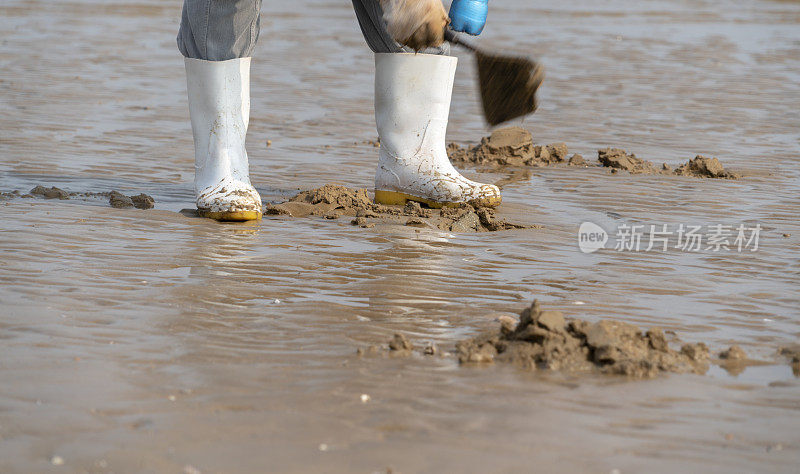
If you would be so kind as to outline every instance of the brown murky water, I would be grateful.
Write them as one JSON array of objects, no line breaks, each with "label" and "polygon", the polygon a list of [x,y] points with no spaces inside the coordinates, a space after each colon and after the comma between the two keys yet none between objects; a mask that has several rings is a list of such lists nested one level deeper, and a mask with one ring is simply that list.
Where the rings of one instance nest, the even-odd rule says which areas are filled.
[{"label": "brown murky water", "polygon": [[[541,58],[548,69],[538,112],[524,123],[538,143],[563,142],[592,161],[598,148],[618,146],[654,162],[677,165],[699,154],[715,156],[746,177],[737,181],[607,173],[601,169],[547,168],[467,174],[504,183],[502,216],[540,224],[542,228],[471,235],[408,228],[360,229],[343,220],[266,218],[260,223],[225,225],[176,213],[192,204],[192,148],[182,60],[174,45],[181,2],[3,1],[0,13],[0,191],[27,190],[41,183],[75,192],[119,190],[128,194],[149,193],[157,200],[155,210],[111,209],[103,199],[11,199],[0,202],[0,472],[264,472],[393,472],[650,471],[794,471],[800,459],[800,381],[774,352],[800,336],[800,177],[796,165],[800,149],[800,6],[797,2],[667,1],[558,2],[512,0],[494,2],[482,45],[512,48]],[[362,39],[348,2],[264,2],[264,30],[253,64],[253,100],[249,147],[253,180],[267,202],[328,182],[370,187],[376,158],[372,109],[372,57]],[[516,313],[536,296],[542,304],[588,320],[610,317],[676,331],[686,342],[706,341],[714,353],[735,342],[756,358],[781,362],[731,375],[716,367],[705,375],[677,375],[646,381],[527,372],[510,367],[459,367],[453,357],[356,357],[356,347],[385,342],[395,332],[451,350],[456,342],[494,324],[496,315]],[[576,233],[583,221],[595,222],[613,234],[619,224],[762,225],[758,251],[579,252]],[[468,57],[463,56],[456,82],[448,139],[473,143],[485,134]]]}]

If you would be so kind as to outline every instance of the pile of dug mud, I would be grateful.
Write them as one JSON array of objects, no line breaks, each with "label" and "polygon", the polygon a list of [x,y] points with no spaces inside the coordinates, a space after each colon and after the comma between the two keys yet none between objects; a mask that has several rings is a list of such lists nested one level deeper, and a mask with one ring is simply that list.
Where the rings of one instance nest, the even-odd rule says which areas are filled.
[{"label": "pile of dug mud", "polygon": [[447,148],[449,158],[455,162],[465,162],[483,165],[518,166],[532,166],[536,167],[565,162],[568,151],[566,143],[559,143],[548,145],[535,145],[532,136],[529,131],[519,127],[506,127],[494,131],[490,136],[482,138],[479,145],[469,148],[463,148],[454,143],[450,143]]},{"label": "pile of dug mud", "polygon": [[546,145],[535,145],[530,132],[520,127],[506,127],[494,131],[490,136],[482,138],[480,144],[469,148],[464,148],[454,143],[448,144],[448,155],[452,161],[469,163],[488,166],[520,166],[539,167],[562,164],[577,167],[597,166],[610,168],[612,172],[626,171],[632,174],[666,174],[710,178],[736,179],[740,176],[725,169],[717,158],[710,158],[699,155],[673,170],[666,163],[659,167],[649,161],[640,159],[620,148],[609,148],[598,150],[598,162],[594,164],[589,163],[580,154],[574,154],[568,158],[568,147],[564,142]]},{"label": "pile of dug mud", "polygon": [[635,154],[627,154],[624,150],[617,148],[607,148],[598,152],[598,161],[602,166],[611,168],[613,172],[626,171],[632,174],[668,174],[697,177],[731,179],[737,179],[741,176],[726,170],[717,158],[709,158],[699,155],[673,170],[666,164],[658,168],[651,162],[637,158]]},{"label": "pile of dug mud", "polygon": [[339,185],[327,184],[322,187],[299,193],[285,202],[266,205],[264,214],[273,216],[284,215],[295,217],[320,216],[328,219],[351,218],[351,224],[365,228],[373,227],[377,224],[394,224],[459,232],[480,232],[527,228],[533,226],[506,222],[496,217],[494,209],[483,207],[475,207],[465,204],[439,209],[428,209],[415,202],[409,202],[404,206],[388,206],[374,203],[366,189],[353,189]]},{"label": "pile of dug mud", "polygon": [[[483,365],[495,363],[510,363],[529,370],[558,370],[575,374],[587,374],[596,373],[627,376],[633,378],[650,378],[666,372],[705,374],[711,364],[717,365],[733,376],[740,375],[747,367],[770,365],[777,363],[750,359],[741,347],[733,345],[717,354],[716,358],[711,358],[705,343],[683,344],[678,351],[671,349],[669,343],[675,343],[678,337],[670,331],[665,332],[657,328],[643,332],[634,326],[620,321],[604,320],[594,323],[573,319],[565,319],[559,311],[542,311],[535,300],[533,305],[522,312],[519,320],[506,316],[499,317],[501,328],[457,343],[454,352],[442,350],[431,341],[419,346],[401,333],[397,333],[383,345],[371,345],[358,348],[356,352],[359,357],[410,357],[418,354],[424,357],[436,356],[445,357],[456,355],[461,365]],[[787,359],[795,376],[800,376],[800,344],[779,347],[778,359]]]},{"label": "pile of dug mud", "polygon": [[[733,345],[711,357],[708,347],[703,342],[681,344],[679,351],[669,347],[679,342],[674,332],[653,328],[643,331],[631,324],[616,320],[601,320],[593,323],[575,318],[565,318],[560,311],[543,311],[535,299],[531,306],[521,312],[518,319],[507,316],[499,316],[499,328],[456,343],[454,351],[442,350],[431,342],[417,346],[403,334],[397,333],[384,345],[370,345],[356,349],[358,357],[409,357],[418,353],[424,357],[435,356],[445,357],[455,355],[461,365],[483,365],[496,363],[507,363],[531,370],[555,370],[577,374],[597,373],[638,378],[651,378],[664,373],[684,373],[705,374],[713,363],[734,376],[751,366],[775,365],[778,361],[751,360],[740,346]],[[788,360],[795,375],[800,377],[800,343],[778,348],[777,358]]]},{"label": "pile of dug mud", "polygon": [[597,370],[603,373],[640,377],[651,377],[664,372],[688,372],[701,374],[707,371],[709,364],[709,349],[702,343],[684,344],[678,352],[670,348],[665,335],[661,329],[656,328],[643,332],[633,325],[621,321],[605,320],[591,323],[577,319],[565,319],[560,311],[542,311],[537,301],[521,312],[518,323],[511,318],[502,319],[500,329],[458,343],[456,349],[460,363],[493,362],[509,362],[528,368],[540,368],[571,371]]},{"label": "pile of dug mud", "polygon": [[63,189],[53,186],[48,188],[38,184],[27,193],[23,193],[18,190],[0,193],[0,199],[29,198],[35,198],[68,200],[74,198],[104,198],[108,199],[109,205],[116,208],[127,208],[150,209],[154,207],[155,200],[149,195],[142,193],[135,195],[127,196],[117,191],[101,192],[69,192]]}]

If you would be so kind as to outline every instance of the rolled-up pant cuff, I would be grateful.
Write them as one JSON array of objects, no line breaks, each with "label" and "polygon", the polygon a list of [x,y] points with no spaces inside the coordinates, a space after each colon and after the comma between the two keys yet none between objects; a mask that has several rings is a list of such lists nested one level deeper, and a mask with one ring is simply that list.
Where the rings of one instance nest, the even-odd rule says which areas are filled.
[{"label": "rolled-up pant cuff", "polygon": [[219,61],[252,56],[260,31],[260,18],[261,0],[184,0],[180,27],[177,39],[178,48],[185,57],[213,61]]}]

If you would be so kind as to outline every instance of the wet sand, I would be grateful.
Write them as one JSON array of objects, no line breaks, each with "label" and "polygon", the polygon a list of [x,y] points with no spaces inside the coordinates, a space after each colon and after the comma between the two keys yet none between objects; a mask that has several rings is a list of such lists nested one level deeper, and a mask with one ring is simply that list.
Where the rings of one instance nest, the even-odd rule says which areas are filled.
[{"label": "wet sand", "polygon": [[[800,380],[791,363],[800,332],[800,184],[797,101],[800,91],[799,3],[793,2],[613,2],[604,4],[496,1],[480,43],[540,57],[547,69],[536,114],[523,122],[537,144],[563,143],[592,163],[601,149],[618,148],[673,169],[697,155],[717,158],[742,179],[699,179],[685,176],[615,173],[599,167],[554,166],[508,169],[461,165],[468,177],[501,183],[504,200],[497,217],[540,227],[497,232],[465,233],[403,225],[366,229],[342,219],[267,217],[259,223],[221,224],[178,213],[192,205],[193,154],[182,61],[174,45],[181,5],[149,1],[112,5],[88,0],[51,2],[9,0],[0,7],[0,192],[28,191],[39,185],[76,193],[117,191],[129,197],[144,193],[154,198],[154,209],[111,208],[107,199],[0,199],[0,302],[0,472],[309,472],[526,472],[533,465],[545,472],[795,471],[800,458]],[[371,187],[377,154],[372,109],[372,62],[348,3],[329,1],[265,2],[262,37],[253,62],[252,112],[248,146],[253,180],[266,202],[277,203],[330,182],[355,189]],[[526,370],[511,364],[458,364],[455,343],[496,328],[500,316],[515,316],[536,297],[545,308],[594,323],[605,318],[679,334],[684,343],[706,343],[713,358],[736,343],[752,359],[778,362],[731,373],[713,363],[705,375],[672,374],[638,382],[617,376]],[[578,251],[577,230],[587,220],[610,231],[624,225],[762,225],[758,251]],[[460,55],[447,141],[474,145],[485,135],[469,55]],[[384,343],[401,332],[418,348],[406,357],[358,357],[357,348]],[[420,353],[430,343],[439,350],[434,357]]]}]

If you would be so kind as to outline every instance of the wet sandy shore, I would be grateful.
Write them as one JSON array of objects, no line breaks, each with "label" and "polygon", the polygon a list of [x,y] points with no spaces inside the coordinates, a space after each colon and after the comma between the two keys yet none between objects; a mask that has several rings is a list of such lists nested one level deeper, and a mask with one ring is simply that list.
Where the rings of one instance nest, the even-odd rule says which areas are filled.
[{"label": "wet sandy shore", "polygon": [[[796,2],[614,2],[603,4],[511,0],[494,3],[482,45],[511,48],[541,58],[547,69],[538,112],[523,123],[538,144],[563,143],[587,158],[610,146],[673,168],[698,154],[716,157],[744,178],[711,180],[680,176],[612,174],[601,168],[546,167],[531,169],[465,168],[467,176],[502,184],[504,199],[497,217],[538,227],[497,232],[465,233],[408,226],[364,229],[345,219],[267,217],[260,223],[220,224],[178,213],[192,204],[193,157],[182,60],[174,45],[180,2],[8,1],[0,9],[0,191],[29,190],[38,184],[77,193],[116,190],[126,195],[151,194],[155,209],[111,209],[107,199],[0,199],[0,472],[382,472],[525,472],[532,467],[555,472],[794,471],[800,459],[800,380],[776,350],[800,338],[800,187],[797,100],[800,95],[800,5]],[[249,146],[253,180],[266,202],[282,202],[299,192],[331,182],[359,189],[371,186],[377,154],[372,109],[372,61],[347,2],[265,2],[262,38],[253,63],[253,97]],[[735,376],[713,365],[706,375],[676,374],[644,381],[524,370],[510,365],[459,365],[456,356],[358,357],[356,348],[387,342],[398,331],[421,344],[434,343],[445,353],[536,299],[549,309],[590,321],[614,318],[645,328],[658,326],[689,343],[704,341],[713,354],[737,343],[753,358],[781,363],[749,367]],[[761,225],[758,251],[600,251],[586,255],[577,248],[578,227],[588,220],[612,233],[621,225]],[[468,146],[489,133],[480,117],[470,58],[461,55],[447,140]]]}]

